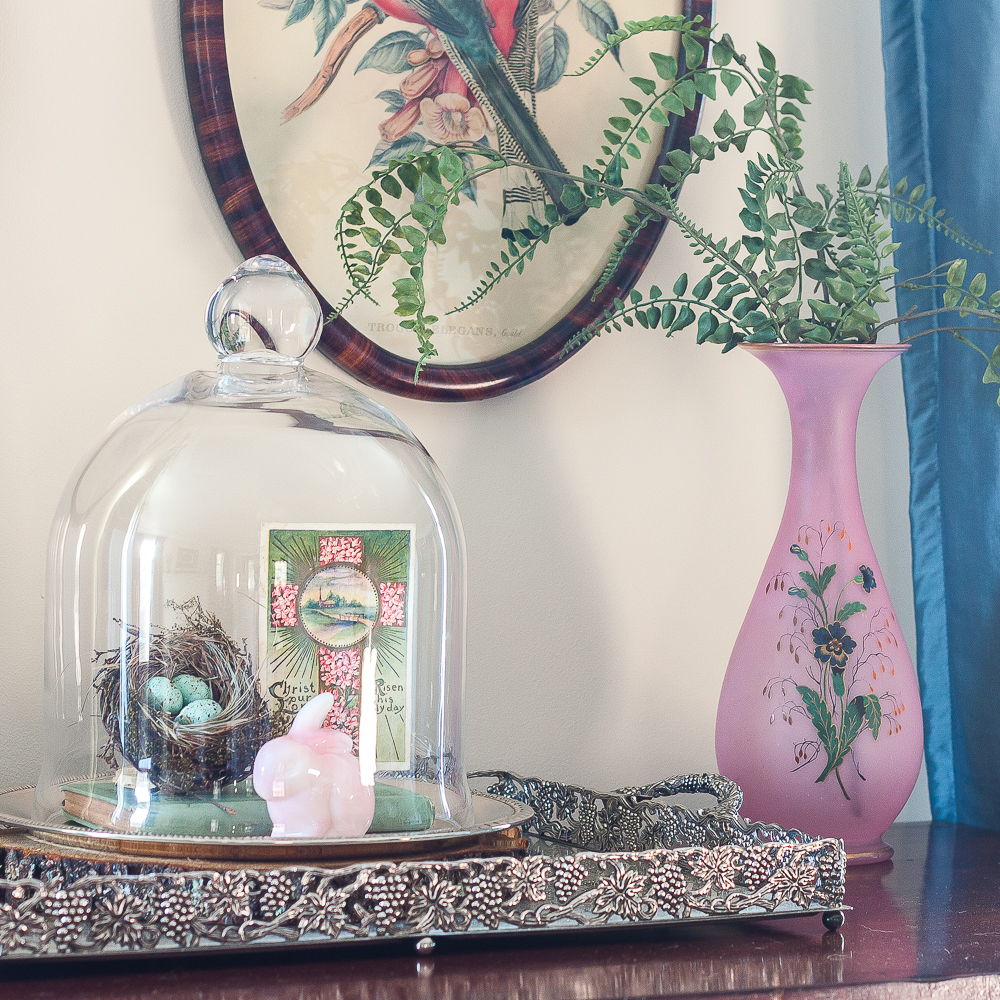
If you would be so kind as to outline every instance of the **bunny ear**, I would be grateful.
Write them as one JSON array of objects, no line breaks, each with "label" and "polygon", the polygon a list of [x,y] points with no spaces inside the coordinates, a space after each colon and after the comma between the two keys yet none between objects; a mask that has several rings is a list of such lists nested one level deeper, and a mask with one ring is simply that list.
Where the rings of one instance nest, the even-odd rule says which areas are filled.
[{"label": "bunny ear", "polygon": [[289,732],[292,737],[319,730],[322,726],[334,704],[334,697],[332,693],[326,692],[314,697],[302,707],[296,715]]}]

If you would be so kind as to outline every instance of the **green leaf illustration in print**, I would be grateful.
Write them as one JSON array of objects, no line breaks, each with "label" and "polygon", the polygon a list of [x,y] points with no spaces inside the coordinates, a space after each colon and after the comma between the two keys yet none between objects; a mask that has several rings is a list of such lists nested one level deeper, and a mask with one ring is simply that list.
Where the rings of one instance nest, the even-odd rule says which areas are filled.
[{"label": "green leaf illustration in print", "polygon": [[293,0],[289,8],[289,13],[285,22],[285,28],[298,23],[312,14],[316,45],[315,54],[319,54],[324,44],[345,15],[347,0]]},{"label": "green leaf illustration in print", "polygon": [[[850,757],[859,778],[865,780],[854,754],[858,739],[867,731],[876,742],[886,723],[891,734],[901,729],[900,717],[906,708],[891,690],[894,671],[892,652],[899,645],[890,622],[891,612],[872,606],[869,596],[878,589],[873,569],[851,561],[852,545],[844,524],[824,522],[818,527],[804,525],[788,552],[809,568],[781,571],[767,581],[766,592],[786,595],[792,603],[783,605],[778,614],[786,629],[778,638],[777,651],[787,650],[797,669],[790,675],[772,677],[763,690],[769,700],[779,694],[787,700],[769,717],[794,727],[796,718],[806,721],[811,729],[808,737],[792,741],[792,770],[815,769],[817,784],[834,775],[846,800],[850,798],[841,769]],[[805,586],[786,584],[795,577]],[[787,615],[791,614],[791,629],[787,629]],[[842,572],[838,566],[852,566]],[[837,562],[830,558],[837,551]]]},{"label": "green leaf illustration in print", "polygon": [[[257,0],[261,6],[285,12],[285,29],[311,19],[316,45],[312,58],[324,60],[318,79],[283,111],[284,122],[304,112],[327,92],[353,46],[383,21],[394,28],[374,40],[356,63],[353,72],[375,82],[378,73],[397,77],[398,88],[374,91],[372,96],[388,105],[367,171],[388,171],[374,176],[380,182],[365,197],[379,209],[382,190],[397,199],[386,185],[396,183],[392,170],[416,172],[408,157],[457,142],[500,148],[497,126],[508,131],[522,149],[546,149],[549,143],[537,126],[534,97],[562,82],[571,56],[571,33],[566,29],[574,14],[584,32],[606,45],[610,36],[627,36],[609,0],[536,0],[531,17],[524,2],[497,16],[481,3],[423,5],[418,11],[404,3],[358,4],[352,17],[344,21],[350,0]],[[353,277],[372,280],[391,257],[398,254],[412,267],[420,267],[429,242],[446,242],[435,216],[424,224],[416,211],[409,212],[426,228],[420,243],[405,250],[395,239],[370,242],[353,211],[341,218],[351,232],[338,228],[338,244],[345,267]],[[434,205],[441,217],[461,196],[475,203],[483,162],[466,151],[462,156],[463,173],[449,181],[458,182],[457,196],[436,201],[407,183],[410,191]],[[651,141],[645,126],[632,130],[630,121],[623,151],[615,154],[606,179],[620,181],[622,155],[640,158],[639,143]],[[707,72],[678,82],[678,93],[687,94],[692,108],[696,91],[714,96],[715,79]],[[510,92],[483,68],[491,58],[501,60],[522,101],[509,102]],[[702,63],[706,54],[701,44],[685,34],[682,40],[689,72]],[[555,200],[571,210],[582,206],[583,197],[572,184]],[[523,202],[524,193],[515,177],[512,190],[504,192],[505,206]],[[406,302],[406,290],[396,289],[402,317],[416,313]],[[644,106],[630,97],[622,99],[632,115],[641,114]],[[391,233],[400,221],[386,214],[378,223]],[[508,261],[506,250],[500,259],[522,272],[525,260]],[[620,43],[607,49],[621,68]],[[675,58],[654,54],[654,59],[673,60],[673,76],[677,71]],[[650,119],[666,126],[665,111]],[[414,328],[417,319],[402,320],[402,327]],[[687,32],[707,30],[690,21]],[[355,242],[360,234],[372,249]],[[501,122],[491,121],[506,108]],[[438,164],[429,173],[437,180]],[[580,203],[565,202],[576,194]],[[523,100],[527,112],[517,111]],[[369,210],[358,201],[359,212]],[[420,324],[428,322],[420,311]]]},{"label": "green leaf illustration in print", "polygon": [[326,42],[346,13],[347,0],[317,0],[313,12],[313,24],[316,41],[315,55],[318,55]]},{"label": "green leaf illustration in print", "polygon": [[417,132],[410,132],[391,143],[383,141],[377,144],[367,168],[376,168],[384,165],[394,158],[421,151],[426,145],[426,138]]},{"label": "green leaf illustration in print", "polygon": [[423,49],[426,42],[421,36],[409,31],[402,30],[392,32],[375,42],[358,64],[355,70],[355,74],[370,68],[389,74],[397,74],[412,69],[407,58],[412,51]]},{"label": "green leaf illustration in print", "polygon": [[570,46],[569,37],[564,29],[557,22],[552,21],[539,32],[537,42],[538,74],[536,81],[536,90],[541,91],[549,89],[557,83],[565,72],[568,62]]},{"label": "green leaf illustration in print", "polygon": [[[610,35],[616,32],[619,26],[614,12],[610,5],[604,0],[578,0],[577,9],[579,20],[584,29],[600,42],[604,43]],[[616,46],[609,51],[620,64],[619,47]]]}]

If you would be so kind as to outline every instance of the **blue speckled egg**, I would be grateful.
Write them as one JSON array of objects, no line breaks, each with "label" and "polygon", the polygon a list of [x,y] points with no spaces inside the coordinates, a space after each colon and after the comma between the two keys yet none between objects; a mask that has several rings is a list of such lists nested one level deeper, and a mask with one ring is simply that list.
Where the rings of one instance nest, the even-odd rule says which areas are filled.
[{"label": "blue speckled egg", "polygon": [[149,706],[155,711],[162,711],[172,716],[176,716],[182,709],[185,703],[181,693],[166,676],[156,676],[149,679],[146,688],[146,696]]},{"label": "blue speckled egg", "polygon": [[174,686],[181,694],[185,706],[197,701],[210,700],[212,692],[209,684],[205,681],[192,675],[181,674],[173,676],[172,681]]},{"label": "blue speckled egg", "polygon": [[205,723],[219,714],[222,710],[221,704],[208,698],[189,703],[176,717],[176,723],[180,725],[195,725]]}]

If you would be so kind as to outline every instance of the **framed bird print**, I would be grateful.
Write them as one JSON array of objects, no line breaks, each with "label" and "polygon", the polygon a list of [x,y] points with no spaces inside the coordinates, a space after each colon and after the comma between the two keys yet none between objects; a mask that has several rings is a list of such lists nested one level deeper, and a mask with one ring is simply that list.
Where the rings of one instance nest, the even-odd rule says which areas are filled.
[{"label": "framed bird print", "polygon": [[[649,223],[631,245],[613,281],[595,296],[594,288],[612,252],[630,202],[586,213],[557,228],[529,266],[480,298],[475,288],[512,235],[559,203],[558,172],[574,174],[599,151],[608,117],[617,113],[631,77],[648,72],[649,51],[676,48],[676,35],[653,33],[628,40],[586,75],[573,75],[606,37],[627,22],[666,13],[711,19],[712,0],[182,0],[182,25],[188,86],[203,162],[228,226],[243,254],[272,253],[289,261],[315,289],[328,316],[320,347],[329,358],[364,383],[396,393],[428,399],[459,400],[492,396],[530,383],[562,363],[567,340],[636,283],[658,242],[664,223]],[[512,164],[466,184],[447,215],[448,243],[431,248],[424,263],[424,283],[441,317],[433,329],[437,357],[415,377],[418,340],[394,312],[393,281],[406,278],[405,260],[389,261],[380,285],[339,308],[351,283],[335,234],[343,207],[381,166],[441,143],[477,144],[500,152]],[[700,102],[692,110],[653,127],[637,167],[643,181],[695,132]],[[544,175],[514,164],[516,160],[548,169]]]}]

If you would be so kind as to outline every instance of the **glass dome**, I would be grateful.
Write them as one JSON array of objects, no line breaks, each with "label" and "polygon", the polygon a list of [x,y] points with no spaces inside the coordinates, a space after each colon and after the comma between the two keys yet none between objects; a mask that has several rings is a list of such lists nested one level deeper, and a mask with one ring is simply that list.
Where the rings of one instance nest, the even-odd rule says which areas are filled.
[{"label": "glass dome", "polygon": [[314,293],[284,261],[265,255],[246,262],[218,289],[207,310],[208,334],[220,358],[216,372],[193,372],[122,414],[67,487],[53,523],[47,575],[44,764],[35,797],[33,821],[145,834],[341,838],[469,827],[473,811],[462,754],[465,605],[464,541],[455,506],[438,469],[415,437],[389,412],[354,389],[301,364],[321,333],[321,310]]}]

